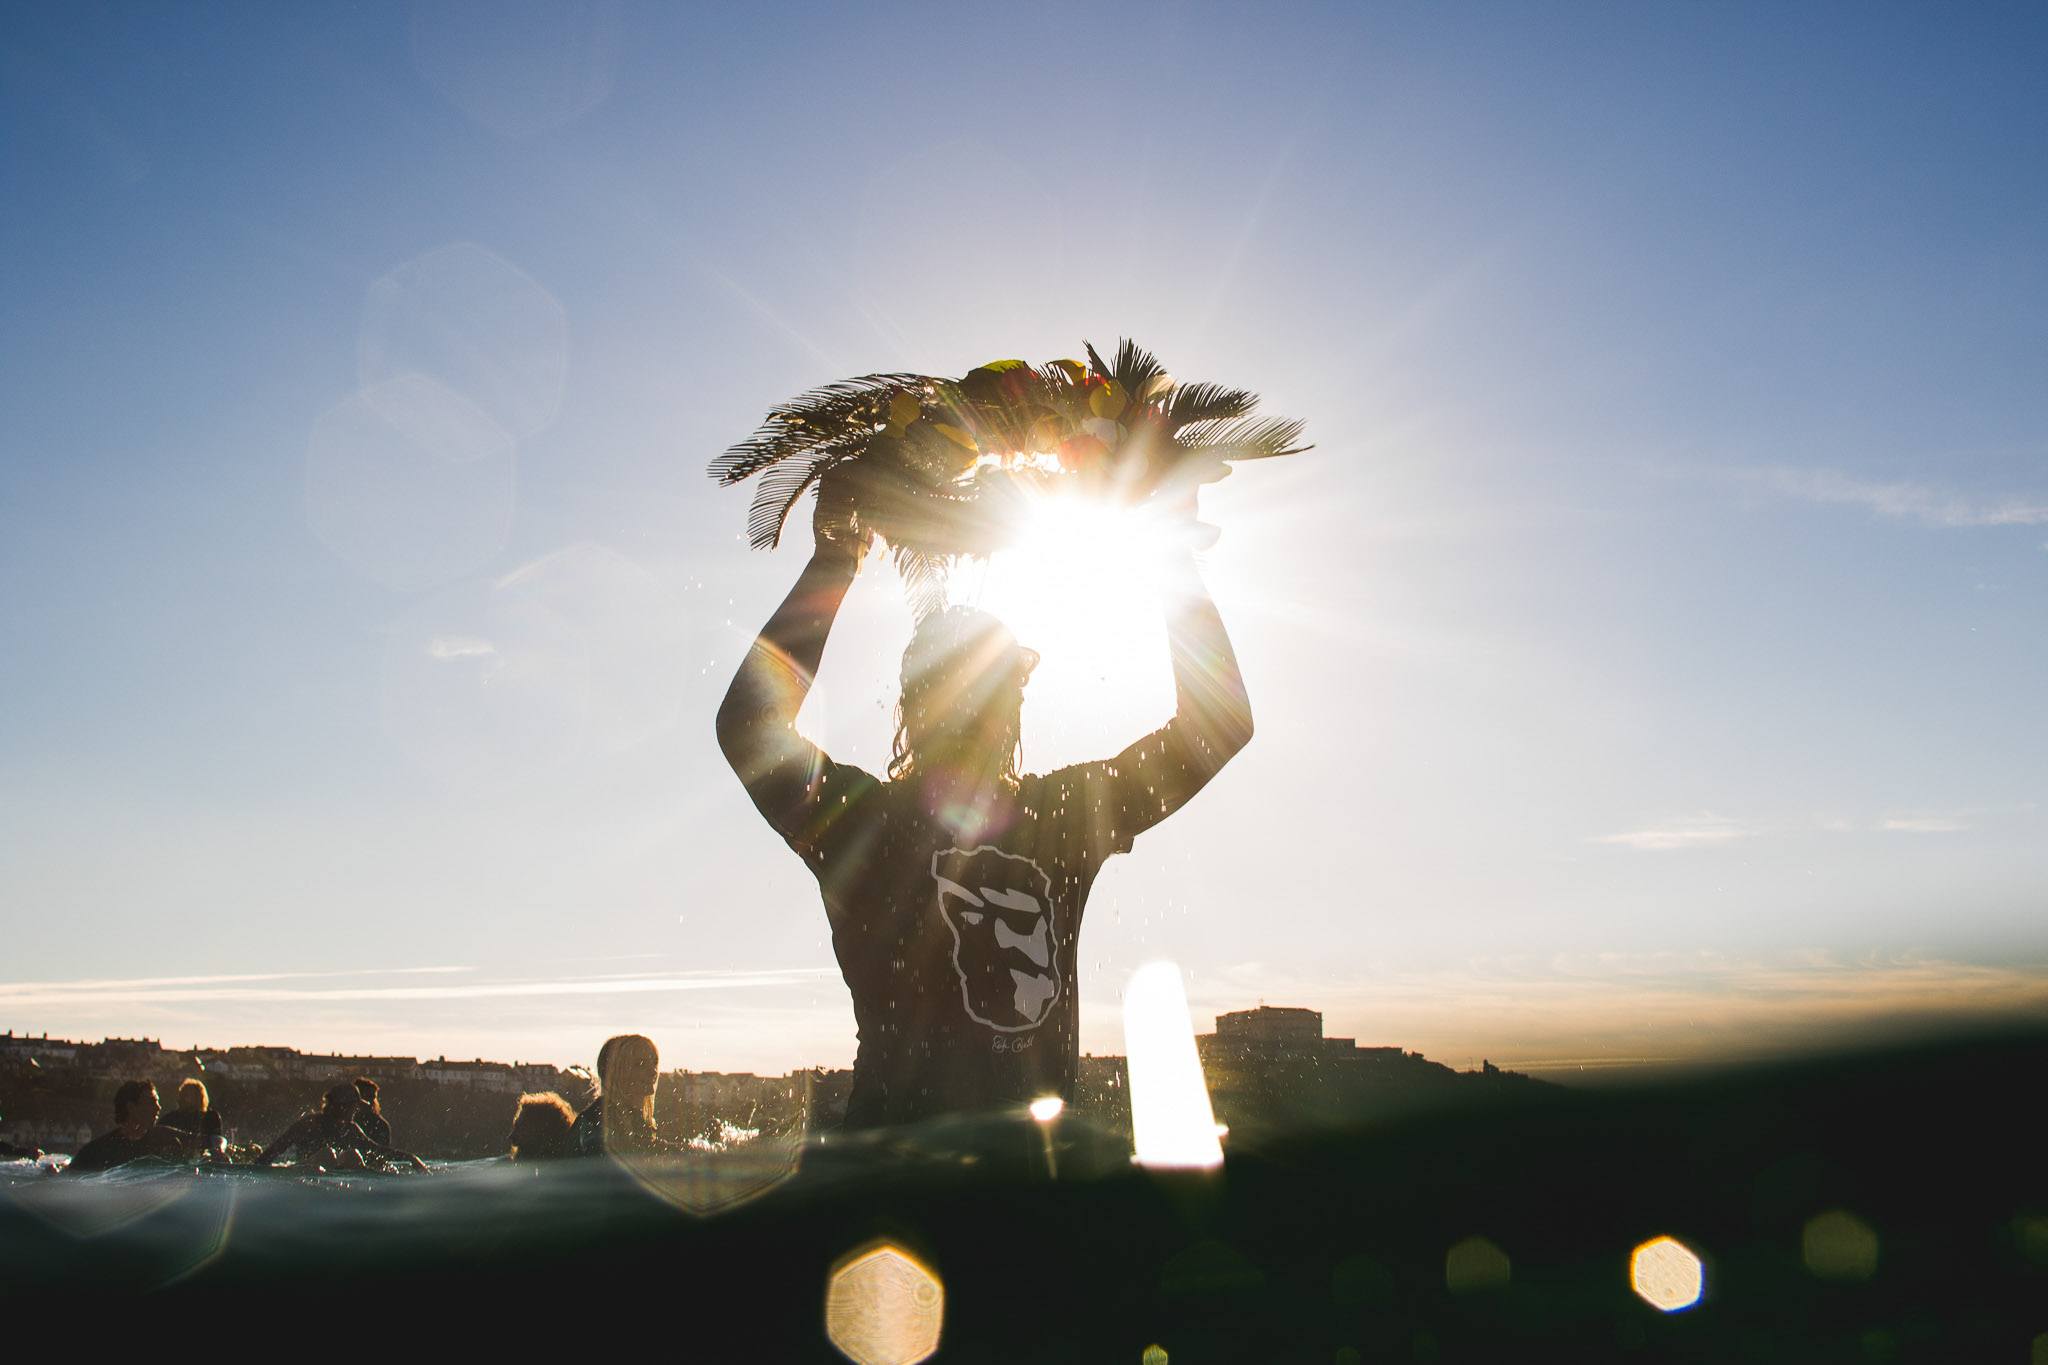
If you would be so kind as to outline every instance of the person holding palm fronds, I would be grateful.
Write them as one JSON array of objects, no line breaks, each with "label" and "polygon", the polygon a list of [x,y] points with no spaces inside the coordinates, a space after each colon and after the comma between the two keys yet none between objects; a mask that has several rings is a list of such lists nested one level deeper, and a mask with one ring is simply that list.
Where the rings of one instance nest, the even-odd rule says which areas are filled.
[{"label": "person holding palm fronds", "polygon": [[821,661],[828,634],[869,544],[854,515],[857,465],[828,472],[820,489],[811,559],[742,662],[717,716],[717,741],[757,809],[817,876],[843,977],[852,993],[859,1038],[847,1128],[908,1122],[943,1113],[1013,1106],[1047,1094],[1071,1099],[1078,1062],[1077,941],[1087,897],[1103,862],[1188,801],[1251,739],[1253,719],[1232,645],[1193,560],[1193,493],[1182,501],[1180,544],[1167,554],[1167,628],[1176,700],[1175,716],[1113,758],[1034,775],[1019,773],[1023,689],[1038,658],[991,615],[954,606],[924,616],[903,657],[897,731],[886,780],[832,759],[797,733],[795,721]]}]

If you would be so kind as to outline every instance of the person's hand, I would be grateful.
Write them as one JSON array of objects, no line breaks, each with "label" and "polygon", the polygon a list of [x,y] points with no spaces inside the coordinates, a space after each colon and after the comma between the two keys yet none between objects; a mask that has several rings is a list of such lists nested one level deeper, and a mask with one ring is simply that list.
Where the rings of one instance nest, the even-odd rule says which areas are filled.
[{"label": "person's hand", "polygon": [[851,463],[840,463],[827,472],[818,483],[813,519],[814,548],[820,554],[839,554],[851,556],[857,568],[872,538],[859,516],[860,470]]}]

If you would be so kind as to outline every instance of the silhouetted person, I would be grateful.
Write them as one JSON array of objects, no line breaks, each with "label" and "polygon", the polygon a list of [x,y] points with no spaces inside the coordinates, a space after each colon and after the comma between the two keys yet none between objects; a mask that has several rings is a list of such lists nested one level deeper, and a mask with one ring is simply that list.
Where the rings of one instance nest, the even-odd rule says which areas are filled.
[{"label": "silhouetted person", "polygon": [[555,1092],[522,1094],[518,1100],[509,1139],[510,1156],[513,1161],[525,1162],[574,1156],[579,1154],[574,1133],[576,1114],[564,1098]]},{"label": "silhouetted person", "polygon": [[897,733],[887,781],[830,758],[797,732],[795,722],[864,549],[845,532],[842,497],[828,477],[814,522],[815,554],[744,660],[717,716],[718,742],[756,806],[818,878],[839,965],[852,995],[860,1037],[846,1127],[904,1122],[947,1111],[1006,1106],[1051,1093],[1071,1100],[1077,1066],[1077,938],[1087,897],[1102,863],[1198,792],[1252,736],[1251,712],[1230,640],[1187,550],[1169,555],[1167,628],[1177,704],[1175,717],[1113,758],[1037,775],[1018,775],[1022,691],[1037,659],[995,617],[955,607],[921,622],[903,656]]},{"label": "silhouetted person", "polygon": [[381,1111],[378,1083],[367,1077],[357,1077],[352,1083],[361,1103],[356,1116],[356,1123],[372,1140],[388,1146],[392,1142],[391,1127]]},{"label": "silhouetted person", "polygon": [[221,1115],[211,1107],[209,1093],[203,1082],[195,1078],[189,1078],[181,1082],[178,1091],[178,1108],[165,1113],[160,1120],[162,1126],[173,1129],[202,1144],[211,1147],[225,1147],[224,1126]]},{"label": "silhouetted person", "polygon": [[137,1160],[184,1161],[194,1153],[185,1135],[157,1124],[162,1108],[154,1083],[139,1078],[122,1084],[114,1096],[115,1129],[85,1144],[66,1167],[67,1173],[80,1174],[102,1171]]},{"label": "silhouetted person", "polygon": [[659,1069],[658,1051],[650,1038],[635,1034],[614,1036],[601,1046],[597,1061],[598,1094],[574,1120],[576,1149],[580,1155],[597,1155],[609,1151],[651,1151],[660,1144],[654,1120],[653,1104]]},{"label": "silhouetted person", "polygon": [[388,1164],[406,1162],[423,1172],[427,1165],[413,1154],[390,1147],[369,1137],[355,1122],[362,1102],[354,1086],[344,1082],[331,1087],[325,1094],[321,1111],[299,1118],[279,1138],[264,1149],[256,1164],[268,1166],[290,1153],[301,1153],[306,1163],[332,1169],[363,1169],[371,1157]]}]

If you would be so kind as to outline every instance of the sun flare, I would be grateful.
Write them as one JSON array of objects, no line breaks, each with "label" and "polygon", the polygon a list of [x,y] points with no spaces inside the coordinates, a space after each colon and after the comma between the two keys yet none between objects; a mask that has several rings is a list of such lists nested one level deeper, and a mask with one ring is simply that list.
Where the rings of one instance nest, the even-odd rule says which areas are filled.
[{"label": "sun flare", "polygon": [[1165,720],[1173,711],[1173,690],[1162,616],[1158,565],[1171,544],[1168,524],[1155,512],[1112,505],[1077,491],[1059,491],[1037,497],[1019,541],[984,565],[964,568],[953,585],[952,597],[1003,618],[1023,643],[1041,652],[1042,661],[1027,692],[1029,761],[1031,767],[1106,756]]}]

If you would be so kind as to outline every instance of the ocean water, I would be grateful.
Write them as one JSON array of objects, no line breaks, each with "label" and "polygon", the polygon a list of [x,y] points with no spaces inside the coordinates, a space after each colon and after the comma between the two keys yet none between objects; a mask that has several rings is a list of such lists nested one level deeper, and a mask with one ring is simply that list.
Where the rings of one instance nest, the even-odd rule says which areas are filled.
[{"label": "ocean water", "polygon": [[410,1247],[445,1230],[451,1245],[524,1233],[538,1225],[592,1230],[607,1219],[649,1214],[711,1219],[767,1195],[799,1174],[805,1154],[803,1144],[771,1141],[696,1146],[672,1156],[627,1156],[542,1163],[514,1163],[504,1158],[427,1162],[428,1171],[324,1171],[316,1167],[138,1163],[86,1175],[64,1174],[65,1155],[0,1163],[0,1283],[61,1288],[73,1274],[134,1289],[160,1288],[208,1269],[227,1257],[253,1264],[322,1266],[330,1248]]},{"label": "ocean water", "polygon": [[[638,1351],[690,1360],[841,1360],[939,1361],[1314,1362],[1381,1360],[2028,1360],[2048,1328],[2048,1164],[2041,1161],[2036,1092],[2048,1068],[2048,1026],[1588,1092],[1558,1092],[1231,1147],[1220,1170],[1161,1174],[1132,1166],[1128,1141],[1061,1118],[1052,1161],[1030,1120],[965,1120],[784,1148],[742,1143],[670,1162],[451,1163],[423,1177],[126,1170],[73,1179],[0,1164],[0,1297],[85,1333],[106,1302],[132,1302],[151,1324],[204,1323],[240,1347],[281,1350],[327,1334],[474,1357],[589,1350],[612,1334]],[[906,1333],[891,1350],[835,1348],[832,1329]]]},{"label": "ocean water", "polygon": [[[297,1276],[312,1280],[400,1275],[403,1267],[482,1265],[507,1256],[532,1264],[557,1259],[565,1250],[709,1231],[731,1224],[802,1218],[883,1177],[948,1189],[965,1177],[1029,1185],[1047,1170],[1044,1134],[1028,1120],[961,1119],[885,1134],[791,1140],[734,1132],[674,1154],[526,1163],[495,1159],[428,1163],[429,1173],[324,1172],[301,1167],[167,1166],[141,1163],[80,1177],[58,1173],[66,1157],[0,1163],[0,1287],[58,1295],[79,1288],[192,1292],[256,1281],[272,1288]],[[1073,1121],[1057,1144],[1073,1178],[1129,1166],[1127,1141]]]}]

